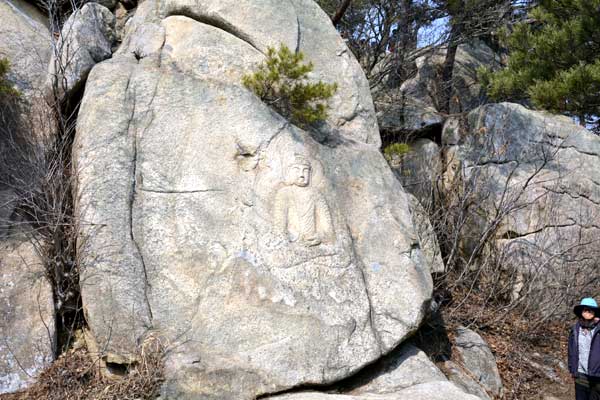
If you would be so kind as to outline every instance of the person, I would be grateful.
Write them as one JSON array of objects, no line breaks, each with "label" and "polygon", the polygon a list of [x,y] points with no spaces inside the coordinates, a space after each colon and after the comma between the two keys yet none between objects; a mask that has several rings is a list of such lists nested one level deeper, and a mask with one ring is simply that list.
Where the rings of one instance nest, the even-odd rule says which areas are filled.
[{"label": "person", "polygon": [[600,331],[600,315],[598,306],[596,302],[593,298],[584,298],[573,310],[578,320],[572,328],[570,333],[568,345],[568,361],[569,371],[573,378],[575,383],[576,400],[600,400],[600,338],[598,334]]}]

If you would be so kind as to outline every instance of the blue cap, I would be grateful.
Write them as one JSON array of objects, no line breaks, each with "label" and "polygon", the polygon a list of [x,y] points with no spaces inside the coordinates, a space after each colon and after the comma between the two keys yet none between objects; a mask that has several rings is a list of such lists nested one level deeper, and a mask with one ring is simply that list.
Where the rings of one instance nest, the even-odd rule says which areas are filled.
[{"label": "blue cap", "polygon": [[583,308],[589,308],[593,310],[596,316],[600,316],[598,306],[596,301],[592,298],[587,297],[589,298],[583,298],[580,303],[579,305],[575,306],[573,310],[575,314],[579,317],[581,317],[581,314],[583,310]]}]

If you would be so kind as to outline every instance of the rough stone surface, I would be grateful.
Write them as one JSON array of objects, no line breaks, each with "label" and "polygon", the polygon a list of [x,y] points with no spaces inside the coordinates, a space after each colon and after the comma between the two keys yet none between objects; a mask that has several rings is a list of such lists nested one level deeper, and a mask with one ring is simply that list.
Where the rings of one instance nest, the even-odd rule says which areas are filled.
[{"label": "rough stone surface", "polygon": [[[43,96],[43,87],[51,54],[51,48],[50,34],[46,25],[47,20],[38,9],[22,0],[0,0],[0,48],[0,58],[9,59],[10,67],[7,77],[13,83],[20,94],[19,99],[23,106],[20,113],[27,126],[24,133],[41,137],[48,134],[51,130],[50,110]],[[0,153],[15,143],[7,143],[8,134],[4,131],[0,138]]]},{"label": "rough stone surface", "polygon": [[[526,284],[551,301],[538,303],[543,312],[551,313],[564,306],[567,311],[575,300],[562,289],[573,285],[574,274],[568,270],[573,267],[585,275],[586,268],[593,272],[598,258],[596,242],[600,237],[600,184],[595,176],[600,167],[600,138],[565,117],[532,111],[514,103],[489,104],[472,111],[465,120],[450,119],[445,125],[443,133],[444,154],[448,164],[444,177],[447,189],[457,182],[468,182],[456,186],[474,186],[481,198],[476,200],[479,218],[469,223],[471,242],[475,244],[500,211],[501,218],[494,239],[505,266],[517,268],[524,276],[518,285]],[[468,252],[471,246],[468,237],[463,247]]]},{"label": "rough stone surface", "polygon": [[450,381],[455,384],[466,392],[476,396],[484,400],[491,400],[491,398],[480,383],[471,376],[458,365],[451,361],[446,361],[443,368],[444,372]]},{"label": "rough stone surface", "polygon": [[[391,350],[418,328],[430,300],[432,284],[413,226],[405,193],[378,150],[379,140],[366,80],[328,20],[312,1],[256,2],[203,1],[192,3],[148,0],[140,5],[118,54],[94,67],[90,74],[79,114],[74,153],[78,181],[76,213],[83,221],[79,251],[83,265],[82,294],[87,320],[99,346],[113,359],[128,360],[140,340],[150,333],[163,335],[173,348],[167,361],[168,376],[161,395],[166,399],[244,399],[305,384],[323,384],[342,379]],[[328,125],[332,131],[326,140],[290,125],[240,84],[241,77],[265,57],[261,51],[280,42],[299,48],[315,63],[316,78],[338,82],[340,89]]]},{"label": "rough stone surface", "polygon": [[[53,358],[54,330],[53,303],[51,288],[45,281],[40,259],[30,243],[8,238],[8,222],[12,219],[15,203],[15,188],[0,185],[0,393],[12,392],[26,387]],[[51,51],[50,36],[44,16],[33,6],[21,0],[0,0],[0,58],[7,58],[10,63],[8,78],[19,92],[24,108],[22,117],[27,120],[26,135],[46,133],[45,106],[41,92]],[[13,153],[22,150],[21,145],[11,139],[3,125],[0,129],[0,153],[6,163],[18,157]],[[4,177],[7,171],[2,170],[0,174]]]},{"label": "rough stone surface", "polygon": [[70,16],[62,28],[60,38],[57,44],[60,57],[53,55],[48,68],[48,76],[47,86],[58,81],[58,95],[62,97],[64,95],[69,96],[83,85],[90,71],[94,65],[112,56],[112,46],[116,40],[115,25],[115,17],[107,7],[95,2],[91,2],[86,4]]},{"label": "rough stone surface", "polygon": [[315,392],[300,393],[271,397],[269,399],[286,400],[479,400],[478,397],[468,394],[463,391],[450,382],[429,382],[409,387],[395,393],[379,394],[347,395],[339,394],[330,394]]},{"label": "rough stone surface", "polygon": [[487,344],[478,334],[471,330],[463,327],[456,328],[455,348],[462,359],[464,368],[492,395],[497,396],[502,393],[502,383],[496,363],[495,358],[492,353]]},{"label": "rough stone surface", "polygon": [[411,344],[405,344],[393,352],[377,363],[375,367],[370,367],[368,373],[352,379],[356,382],[358,387],[350,392],[352,395],[367,394],[374,394],[395,393],[407,388],[420,384],[430,382],[445,382],[448,380],[441,371],[429,360],[424,352]]},{"label": "rough stone surface", "polygon": [[[485,102],[485,96],[477,79],[477,69],[481,67],[498,68],[500,64],[499,57],[486,45],[480,40],[458,46],[452,80],[452,95],[450,105],[450,113],[462,112],[471,110]],[[437,48],[429,54],[416,58],[417,72],[415,77],[404,82],[398,90],[403,94],[420,100],[427,105],[439,110],[437,102],[439,98],[440,88],[439,70],[444,61],[446,50]]]},{"label": "rough stone surface", "polygon": [[3,240],[0,246],[0,394],[24,389],[52,359],[55,334],[54,330],[53,301],[50,285],[46,282],[41,262],[31,243],[15,240]]},{"label": "rough stone surface", "polygon": [[433,204],[433,200],[438,187],[441,183],[441,177],[443,170],[442,152],[439,145],[429,139],[422,138],[410,143],[410,151],[402,156],[400,162],[392,164],[394,171],[402,183],[403,188],[415,196],[425,208],[430,209]]},{"label": "rough stone surface", "polygon": [[419,131],[432,129],[441,125],[445,119],[435,108],[421,100],[403,93],[397,89],[383,90],[376,94],[375,107],[376,105],[378,123],[381,130],[387,134],[406,133],[414,134]]},{"label": "rough stone surface", "polygon": [[[313,0],[269,0],[258,3],[247,1],[241,3],[236,0],[151,0],[140,5],[128,26],[129,35],[124,39],[123,51],[132,51],[137,49],[144,53],[145,46],[151,46],[148,41],[150,36],[142,33],[151,25],[155,26],[168,16],[184,15],[201,23],[212,26],[240,39],[262,54],[266,54],[267,47],[278,47],[281,43],[293,50],[301,50],[307,58],[315,64],[311,77],[329,83],[334,82],[338,83],[338,90],[330,101],[331,111],[327,123],[320,127],[321,132],[340,135],[377,146],[381,143],[368,82],[360,66],[325,14]],[[262,58],[253,58],[247,68],[253,68],[255,62],[259,62]],[[216,64],[198,66],[202,69],[213,69]]]},{"label": "rough stone surface", "polygon": [[16,85],[17,89],[29,98],[35,95],[43,85],[46,77],[47,66],[51,53],[50,35],[47,26],[47,22],[43,15],[33,6],[21,0],[0,0],[0,38],[0,58],[8,58],[11,65],[8,77]]},{"label": "rough stone surface", "polygon": [[122,3],[118,3],[115,9],[114,8],[114,13],[116,21],[115,26],[115,31],[118,43],[122,41],[127,24],[130,19],[135,13],[135,9],[131,10],[127,10],[127,9]]},{"label": "rough stone surface", "polygon": [[417,198],[411,194],[407,194],[409,201],[409,205],[416,231],[419,238],[419,242],[422,253],[430,269],[430,273],[441,273],[445,272],[445,268],[436,234],[430,220],[428,213]]}]

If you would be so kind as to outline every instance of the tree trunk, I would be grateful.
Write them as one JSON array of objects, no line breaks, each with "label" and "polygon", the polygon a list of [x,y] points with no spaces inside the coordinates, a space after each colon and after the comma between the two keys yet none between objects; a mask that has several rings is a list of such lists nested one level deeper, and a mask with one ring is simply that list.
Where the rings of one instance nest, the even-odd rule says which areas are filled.
[{"label": "tree trunk", "polygon": [[351,0],[344,0],[340,6],[336,13],[331,19],[334,26],[337,26],[343,17],[345,13],[351,2]]},{"label": "tree trunk", "polygon": [[453,21],[445,59],[442,68],[440,102],[438,107],[439,111],[448,114],[450,113],[450,105],[452,90],[452,80],[456,54],[462,29],[460,22],[455,22]]}]

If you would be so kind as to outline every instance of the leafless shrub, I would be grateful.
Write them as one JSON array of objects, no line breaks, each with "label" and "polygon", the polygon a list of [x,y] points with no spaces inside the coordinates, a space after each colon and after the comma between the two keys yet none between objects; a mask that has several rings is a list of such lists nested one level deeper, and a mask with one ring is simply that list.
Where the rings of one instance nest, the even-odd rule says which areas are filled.
[{"label": "leafless shrub", "polygon": [[[52,32],[51,40],[58,73],[49,77],[49,91],[38,87],[38,92],[25,98],[0,99],[0,190],[5,194],[0,215],[0,224],[4,235],[24,237],[32,242],[44,265],[47,277],[53,287],[58,345],[54,353],[59,354],[71,340],[72,334],[83,322],[79,285],[79,275],[76,248],[77,223],[73,217],[73,204],[72,191],[74,179],[71,162],[71,150],[75,132],[75,123],[80,99],[78,95],[65,97],[66,82],[60,77],[71,61],[60,57],[62,50],[58,34],[67,14],[64,2],[49,0],[44,3],[47,11]],[[78,5],[71,1],[68,12],[74,11]]]},{"label": "leafless shrub", "polygon": [[109,375],[105,374],[102,369],[102,362],[89,353],[85,346],[69,350],[61,355],[55,362],[39,375],[36,383],[26,391],[6,396],[5,400],[126,400],[153,399],[158,396],[160,387],[164,379],[164,346],[158,338],[150,338],[139,347],[135,356],[136,362],[127,366],[121,376]]},{"label": "leafless shrub", "polygon": [[[446,304],[445,313],[450,318],[457,318],[460,323],[483,329],[515,316],[527,318],[529,332],[543,329],[545,323],[552,318],[569,319],[571,306],[579,296],[593,295],[600,276],[596,271],[599,257],[597,247],[600,237],[583,225],[596,219],[592,206],[591,211],[581,208],[578,222],[572,220],[572,226],[564,222],[572,217],[562,215],[565,206],[563,197],[570,189],[564,186],[572,185],[573,179],[558,160],[561,141],[555,137],[555,143],[542,143],[534,145],[517,156],[503,154],[509,150],[511,137],[506,130],[510,128],[505,121],[499,121],[495,129],[494,138],[483,129],[480,133],[469,133],[479,136],[471,147],[474,153],[465,158],[456,154],[456,148],[447,147],[443,150],[444,172],[434,184],[429,185],[429,193],[406,187],[418,196],[428,212],[438,239],[446,268],[445,272],[436,276],[436,292],[438,302]],[[514,228],[518,221],[529,226],[532,232]],[[529,222],[532,215],[537,219]],[[466,125],[463,130],[470,131]]]}]

